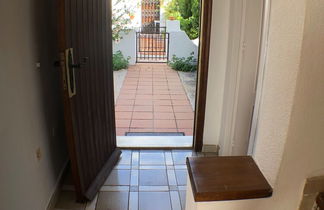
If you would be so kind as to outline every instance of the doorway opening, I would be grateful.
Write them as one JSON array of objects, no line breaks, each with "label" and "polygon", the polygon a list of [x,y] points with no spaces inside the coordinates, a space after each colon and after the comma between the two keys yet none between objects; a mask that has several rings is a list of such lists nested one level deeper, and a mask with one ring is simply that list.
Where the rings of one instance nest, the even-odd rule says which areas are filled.
[{"label": "doorway opening", "polygon": [[[177,0],[162,1],[158,0],[138,0],[130,2],[126,0],[113,0],[112,6],[113,16],[120,18],[112,21],[113,35],[113,45],[114,59],[115,107],[117,146],[125,148],[140,148],[144,147],[165,148],[192,148],[193,144],[194,129],[195,103],[200,27],[200,0],[183,1]],[[122,61],[125,65],[117,66]],[[120,23],[124,23],[121,29]],[[189,1],[190,6],[186,5]]]},{"label": "doorway opening", "polygon": [[[120,189],[128,193],[150,188],[140,188],[138,182],[145,179],[139,170],[162,170],[166,186],[161,189],[179,189],[179,183],[167,183],[175,175],[166,170],[186,170],[185,162],[176,163],[176,159],[181,156],[182,161],[193,153],[189,151],[174,150],[170,151],[124,151],[120,160],[120,148],[123,138],[125,143],[123,147],[136,148],[140,147],[139,142],[146,143],[146,147],[177,147],[171,144],[189,140],[189,146],[178,146],[191,148],[194,142],[195,150],[201,150],[204,124],[204,118],[206,95],[207,68],[209,63],[209,42],[212,1],[203,1],[202,11],[210,11],[201,18],[203,23],[201,39],[200,57],[204,58],[199,62],[197,104],[195,98],[188,94],[182,74],[187,73],[173,70],[172,67],[179,62],[194,60],[194,55],[189,54],[189,58],[176,57],[168,63],[153,62],[147,63],[136,62],[125,70],[114,71],[116,106],[111,99],[113,95],[113,85],[112,71],[100,71],[99,66],[104,66],[108,69],[111,56],[122,62],[113,63],[122,67],[125,60],[130,63],[137,56],[128,58],[127,54],[123,54],[121,50],[126,46],[134,47],[131,52],[136,52],[136,41],[135,30],[122,34],[123,38],[116,36],[114,46],[118,46],[119,50],[114,49],[114,55],[110,56],[111,42],[110,31],[105,28],[108,24],[102,24],[106,14],[110,12],[108,1],[97,0],[105,6],[91,8],[103,17],[98,18],[85,11],[78,1],[68,2],[60,0],[60,8],[62,25],[72,27],[62,27],[63,33],[60,47],[61,51],[69,48],[65,54],[69,56],[64,57],[64,52],[60,54],[65,64],[61,66],[62,78],[62,88],[64,95],[65,120],[73,180],[79,201],[90,200],[94,199],[98,191],[104,191]],[[112,170],[127,170],[125,180],[132,183],[132,176],[136,187],[129,187],[117,184],[101,188],[109,174]],[[169,47],[167,51],[172,56],[172,41],[183,48],[190,46],[181,44],[181,39],[175,39],[170,28],[179,28],[180,23],[170,19],[169,26]],[[149,18],[146,29],[156,24],[155,29],[160,28],[162,23]],[[113,107],[116,111],[116,128],[125,129],[117,132],[117,146],[114,133],[111,129],[115,129]],[[121,41],[130,35],[134,41],[129,43]],[[111,176],[117,175],[115,180],[119,181],[119,175],[116,171]],[[164,186],[164,184],[154,184],[153,191],[158,186]],[[94,30],[88,26],[101,26]],[[97,21],[101,22],[93,25],[84,23],[91,23]],[[183,98],[174,98],[183,93]],[[94,5],[89,0],[89,8]],[[108,10],[103,12],[97,11],[100,9]],[[84,18],[77,18],[81,13]],[[183,88],[180,94],[179,85]],[[163,142],[162,146],[155,142]],[[123,82],[116,82],[119,78]],[[84,40],[80,45],[79,40]],[[151,174],[146,177],[156,176]],[[132,18],[132,14],[126,14]],[[194,71],[189,73],[196,75]],[[193,87],[195,89],[196,78]],[[197,111],[193,111],[197,105]],[[196,139],[193,143],[193,135]],[[125,165],[124,159],[128,159]],[[106,40],[101,40],[103,36]],[[85,33],[76,33],[81,31]]]},{"label": "doorway opening", "polygon": [[[67,144],[70,160],[71,175],[73,180],[77,201],[84,202],[94,199],[109,175],[121,161],[121,147],[171,149],[176,148],[171,157],[170,151],[167,156],[172,159],[181,154],[180,148],[192,149],[193,143],[202,142],[202,139],[193,141],[194,131],[195,90],[190,98],[181,75],[188,73],[196,76],[198,61],[198,42],[191,41],[187,31],[181,30],[179,21],[170,18],[165,21],[166,26],[162,22],[147,16],[153,13],[160,14],[158,3],[144,1],[140,9],[141,13],[143,30],[148,34],[149,28],[154,27],[157,34],[157,28],[166,27],[165,33],[159,32],[159,36],[152,36],[164,40],[157,43],[163,46],[167,40],[170,46],[166,49],[169,59],[167,63],[143,63],[135,62],[130,65],[135,56],[130,56],[122,52],[123,47],[130,46],[134,49],[128,52],[136,53],[136,36],[132,36],[138,31],[126,29],[121,31],[119,26],[127,26],[125,22],[115,25],[110,23],[110,18],[118,22],[123,15],[133,16],[130,12],[119,15],[111,15],[111,2],[106,0],[69,1],[61,0],[57,2],[58,39],[59,59],[54,64],[60,67],[61,88],[62,92]],[[203,51],[208,53],[210,27],[207,25],[207,32],[203,34],[204,38],[201,45],[206,47]],[[167,160],[163,150],[159,156],[156,151],[149,150],[149,159],[155,159],[156,154],[161,160]],[[126,128],[122,136],[118,136],[116,141],[115,128]],[[115,117],[114,109],[118,112],[120,118]],[[149,14],[141,12],[153,9]],[[194,91],[196,87],[195,80],[192,84]],[[211,20],[207,18],[205,22],[209,25]],[[199,69],[207,72],[207,67]],[[202,149],[194,145],[196,151]],[[181,46],[181,48],[172,48],[172,46]],[[169,32],[168,40],[164,37]],[[208,56],[203,61],[208,63]],[[131,161],[137,158],[132,155]],[[125,39],[129,35],[133,39]],[[132,40],[129,44],[124,40]],[[185,169],[185,164],[179,168]],[[119,70],[129,66],[126,70]],[[199,12],[196,16],[199,21]],[[166,167],[162,166],[164,173]],[[115,51],[117,45],[120,48]],[[126,154],[125,149],[122,158]]]}]

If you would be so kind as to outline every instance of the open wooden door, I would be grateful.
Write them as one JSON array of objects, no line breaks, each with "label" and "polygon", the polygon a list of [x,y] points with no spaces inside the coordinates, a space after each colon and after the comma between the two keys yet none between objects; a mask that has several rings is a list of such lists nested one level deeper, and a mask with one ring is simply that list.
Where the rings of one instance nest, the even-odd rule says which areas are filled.
[{"label": "open wooden door", "polygon": [[64,99],[65,122],[68,147],[71,162],[72,174],[77,195],[78,201],[92,200],[104,182],[118,160],[120,152],[116,147],[116,142],[114,108],[113,75],[112,66],[111,12],[111,7],[110,0],[58,0],[58,16],[60,60],[62,84]]}]

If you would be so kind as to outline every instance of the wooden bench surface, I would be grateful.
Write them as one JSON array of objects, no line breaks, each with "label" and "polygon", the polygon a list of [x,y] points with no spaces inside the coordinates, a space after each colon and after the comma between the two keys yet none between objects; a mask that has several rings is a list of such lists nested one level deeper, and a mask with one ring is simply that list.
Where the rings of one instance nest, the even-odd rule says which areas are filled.
[{"label": "wooden bench surface", "polygon": [[191,157],[187,158],[187,166],[195,201],[197,202],[206,201],[215,201],[234,200],[247,199],[264,198],[272,195],[272,189],[271,187],[259,169],[252,157],[248,156],[232,156],[230,157]]}]

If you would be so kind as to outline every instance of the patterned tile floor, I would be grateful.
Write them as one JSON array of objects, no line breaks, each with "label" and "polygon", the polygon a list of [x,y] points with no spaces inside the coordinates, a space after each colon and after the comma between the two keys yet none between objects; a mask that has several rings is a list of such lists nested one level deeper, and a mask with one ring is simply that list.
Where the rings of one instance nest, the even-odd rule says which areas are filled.
[{"label": "patterned tile floor", "polygon": [[127,132],[183,132],[188,136],[192,136],[193,128],[194,113],[180,79],[178,73],[170,68],[167,64],[147,64],[137,64],[129,67],[128,71],[116,103],[115,109],[116,113],[116,131],[118,136],[123,136]]},{"label": "patterned tile floor", "polygon": [[71,189],[69,177],[65,182],[61,195],[55,207],[57,209],[92,210],[180,210],[184,210],[186,191],[187,172],[185,163],[186,157],[193,156],[203,156],[203,154],[197,154],[189,150],[123,150],[121,158],[96,197],[91,203],[85,204],[81,204],[75,203],[74,193]]}]

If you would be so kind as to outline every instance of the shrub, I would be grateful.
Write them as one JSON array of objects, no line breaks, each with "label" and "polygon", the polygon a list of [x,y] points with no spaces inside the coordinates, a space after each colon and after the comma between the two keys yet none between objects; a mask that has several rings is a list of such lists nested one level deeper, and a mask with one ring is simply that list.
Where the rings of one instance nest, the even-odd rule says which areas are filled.
[{"label": "shrub", "polygon": [[122,53],[121,51],[117,51],[117,52],[113,54],[113,70],[115,71],[123,69],[126,69],[128,67],[129,63],[130,57],[125,58]]},{"label": "shrub", "polygon": [[172,60],[168,63],[171,68],[178,71],[189,72],[196,71],[197,69],[197,61],[194,57],[194,53],[192,52],[189,57],[185,58],[184,57],[180,58],[173,55]]},{"label": "shrub", "polygon": [[180,21],[181,30],[185,31],[188,36],[191,40],[198,38],[200,27],[199,29],[200,21],[200,0],[172,0],[166,5],[165,10],[166,19],[167,18],[173,18]]}]

